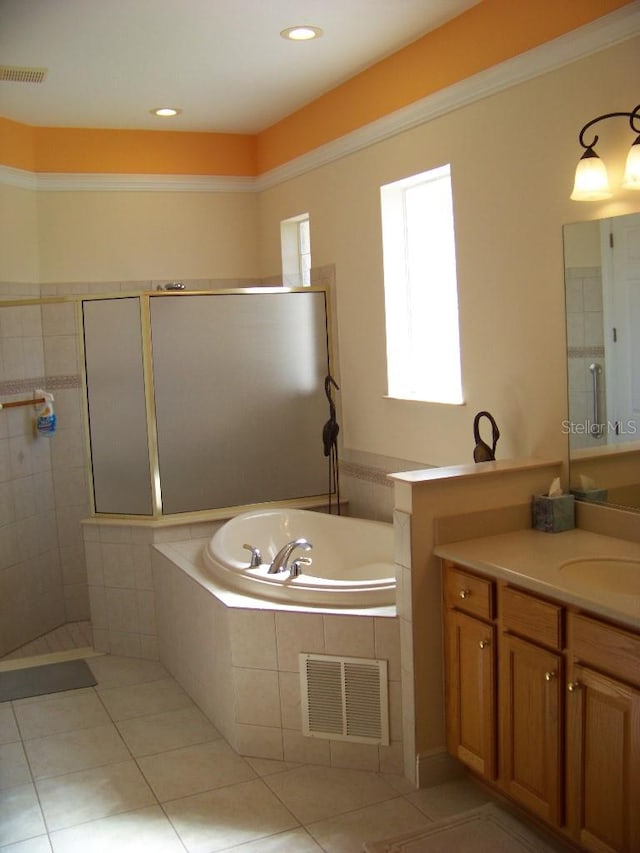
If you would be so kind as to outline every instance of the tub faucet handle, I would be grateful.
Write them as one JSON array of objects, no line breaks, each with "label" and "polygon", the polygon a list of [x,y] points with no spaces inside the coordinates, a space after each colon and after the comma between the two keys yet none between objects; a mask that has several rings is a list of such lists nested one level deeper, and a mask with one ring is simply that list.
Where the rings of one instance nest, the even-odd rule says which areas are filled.
[{"label": "tub faucet handle", "polygon": [[292,578],[299,577],[302,573],[302,566],[308,566],[312,564],[313,560],[310,558],[301,556],[296,559],[291,563],[289,577]]},{"label": "tub faucet handle", "polygon": [[247,550],[251,551],[251,555],[249,568],[254,568],[259,567],[262,563],[262,558],[261,551],[257,548],[249,544],[243,544],[243,548]]}]

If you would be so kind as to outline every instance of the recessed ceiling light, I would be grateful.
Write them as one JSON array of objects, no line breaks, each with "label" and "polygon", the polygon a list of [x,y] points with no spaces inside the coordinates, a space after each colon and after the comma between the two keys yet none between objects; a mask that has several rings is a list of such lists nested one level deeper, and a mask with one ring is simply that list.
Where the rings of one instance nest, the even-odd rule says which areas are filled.
[{"label": "recessed ceiling light", "polygon": [[159,108],[155,108],[150,110],[150,114],[160,117],[172,117],[181,114],[182,110],[178,108],[166,107]]},{"label": "recessed ceiling light", "polygon": [[322,36],[323,31],[320,27],[305,25],[300,25],[298,26],[290,27],[283,30],[280,34],[284,38],[289,40],[300,41],[311,40]]}]

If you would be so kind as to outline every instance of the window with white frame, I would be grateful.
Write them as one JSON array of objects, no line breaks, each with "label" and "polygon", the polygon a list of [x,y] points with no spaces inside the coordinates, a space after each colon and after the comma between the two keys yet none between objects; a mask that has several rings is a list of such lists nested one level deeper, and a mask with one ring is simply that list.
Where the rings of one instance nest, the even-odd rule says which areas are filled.
[{"label": "window with white frame", "polygon": [[382,186],[381,195],[388,387],[389,397],[452,404],[463,403],[462,388],[453,202],[450,164],[441,167]]},{"label": "window with white frame", "polygon": [[310,236],[310,222],[308,212],[300,215],[281,221],[281,243],[283,282],[284,286],[310,286],[311,259]]}]

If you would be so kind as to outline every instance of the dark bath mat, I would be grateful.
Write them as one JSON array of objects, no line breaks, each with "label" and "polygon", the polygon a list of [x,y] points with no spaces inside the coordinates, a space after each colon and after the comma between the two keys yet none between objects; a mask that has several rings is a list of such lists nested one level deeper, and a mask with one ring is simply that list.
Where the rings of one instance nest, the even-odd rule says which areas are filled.
[{"label": "dark bath mat", "polygon": [[73,660],[64,662],[9,671],[0,673],[0,702],[4,702],[34,696],[92,686],[97,683],[93,674],[84,660]]}]

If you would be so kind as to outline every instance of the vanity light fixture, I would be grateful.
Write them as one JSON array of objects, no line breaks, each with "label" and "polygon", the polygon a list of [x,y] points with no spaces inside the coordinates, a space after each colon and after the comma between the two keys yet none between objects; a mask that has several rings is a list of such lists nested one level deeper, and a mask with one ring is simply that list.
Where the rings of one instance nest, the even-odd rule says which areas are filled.
[{"label": "vanity light fixture", "polygon": [[290,27],[282,30],[280,34],[284,39],[296,41],[305,41],[318,38],[323,35],[323,30],[317,26],[303,25],[297,25],[299,26]]},{"label": "vanity light fixture", "polygon": [[155,108],[148,111],[153,115],[159,117],[173,117],[178,115],[182,113],[182,110],[178,108],[168,107],[158,107],[160,108]]},{"label": "vanity light fixture", "polygon": [[579,134],[579,143],[585,150],[577,166],[573,191],[570,198],[577,201],[590,201],[606,199],[612,197],[612,192],[610,188],[606,167],[594,150],[599,138],[596,134],[590,144],[586,143],[584,138],[585,132],[597,122],[614,117],[628,117],[631,130],[638,135],[631,147],[627,158],[622,188],[640,190],[640,104],[630,112],[613,112],[599,116],[586,123]]}]

